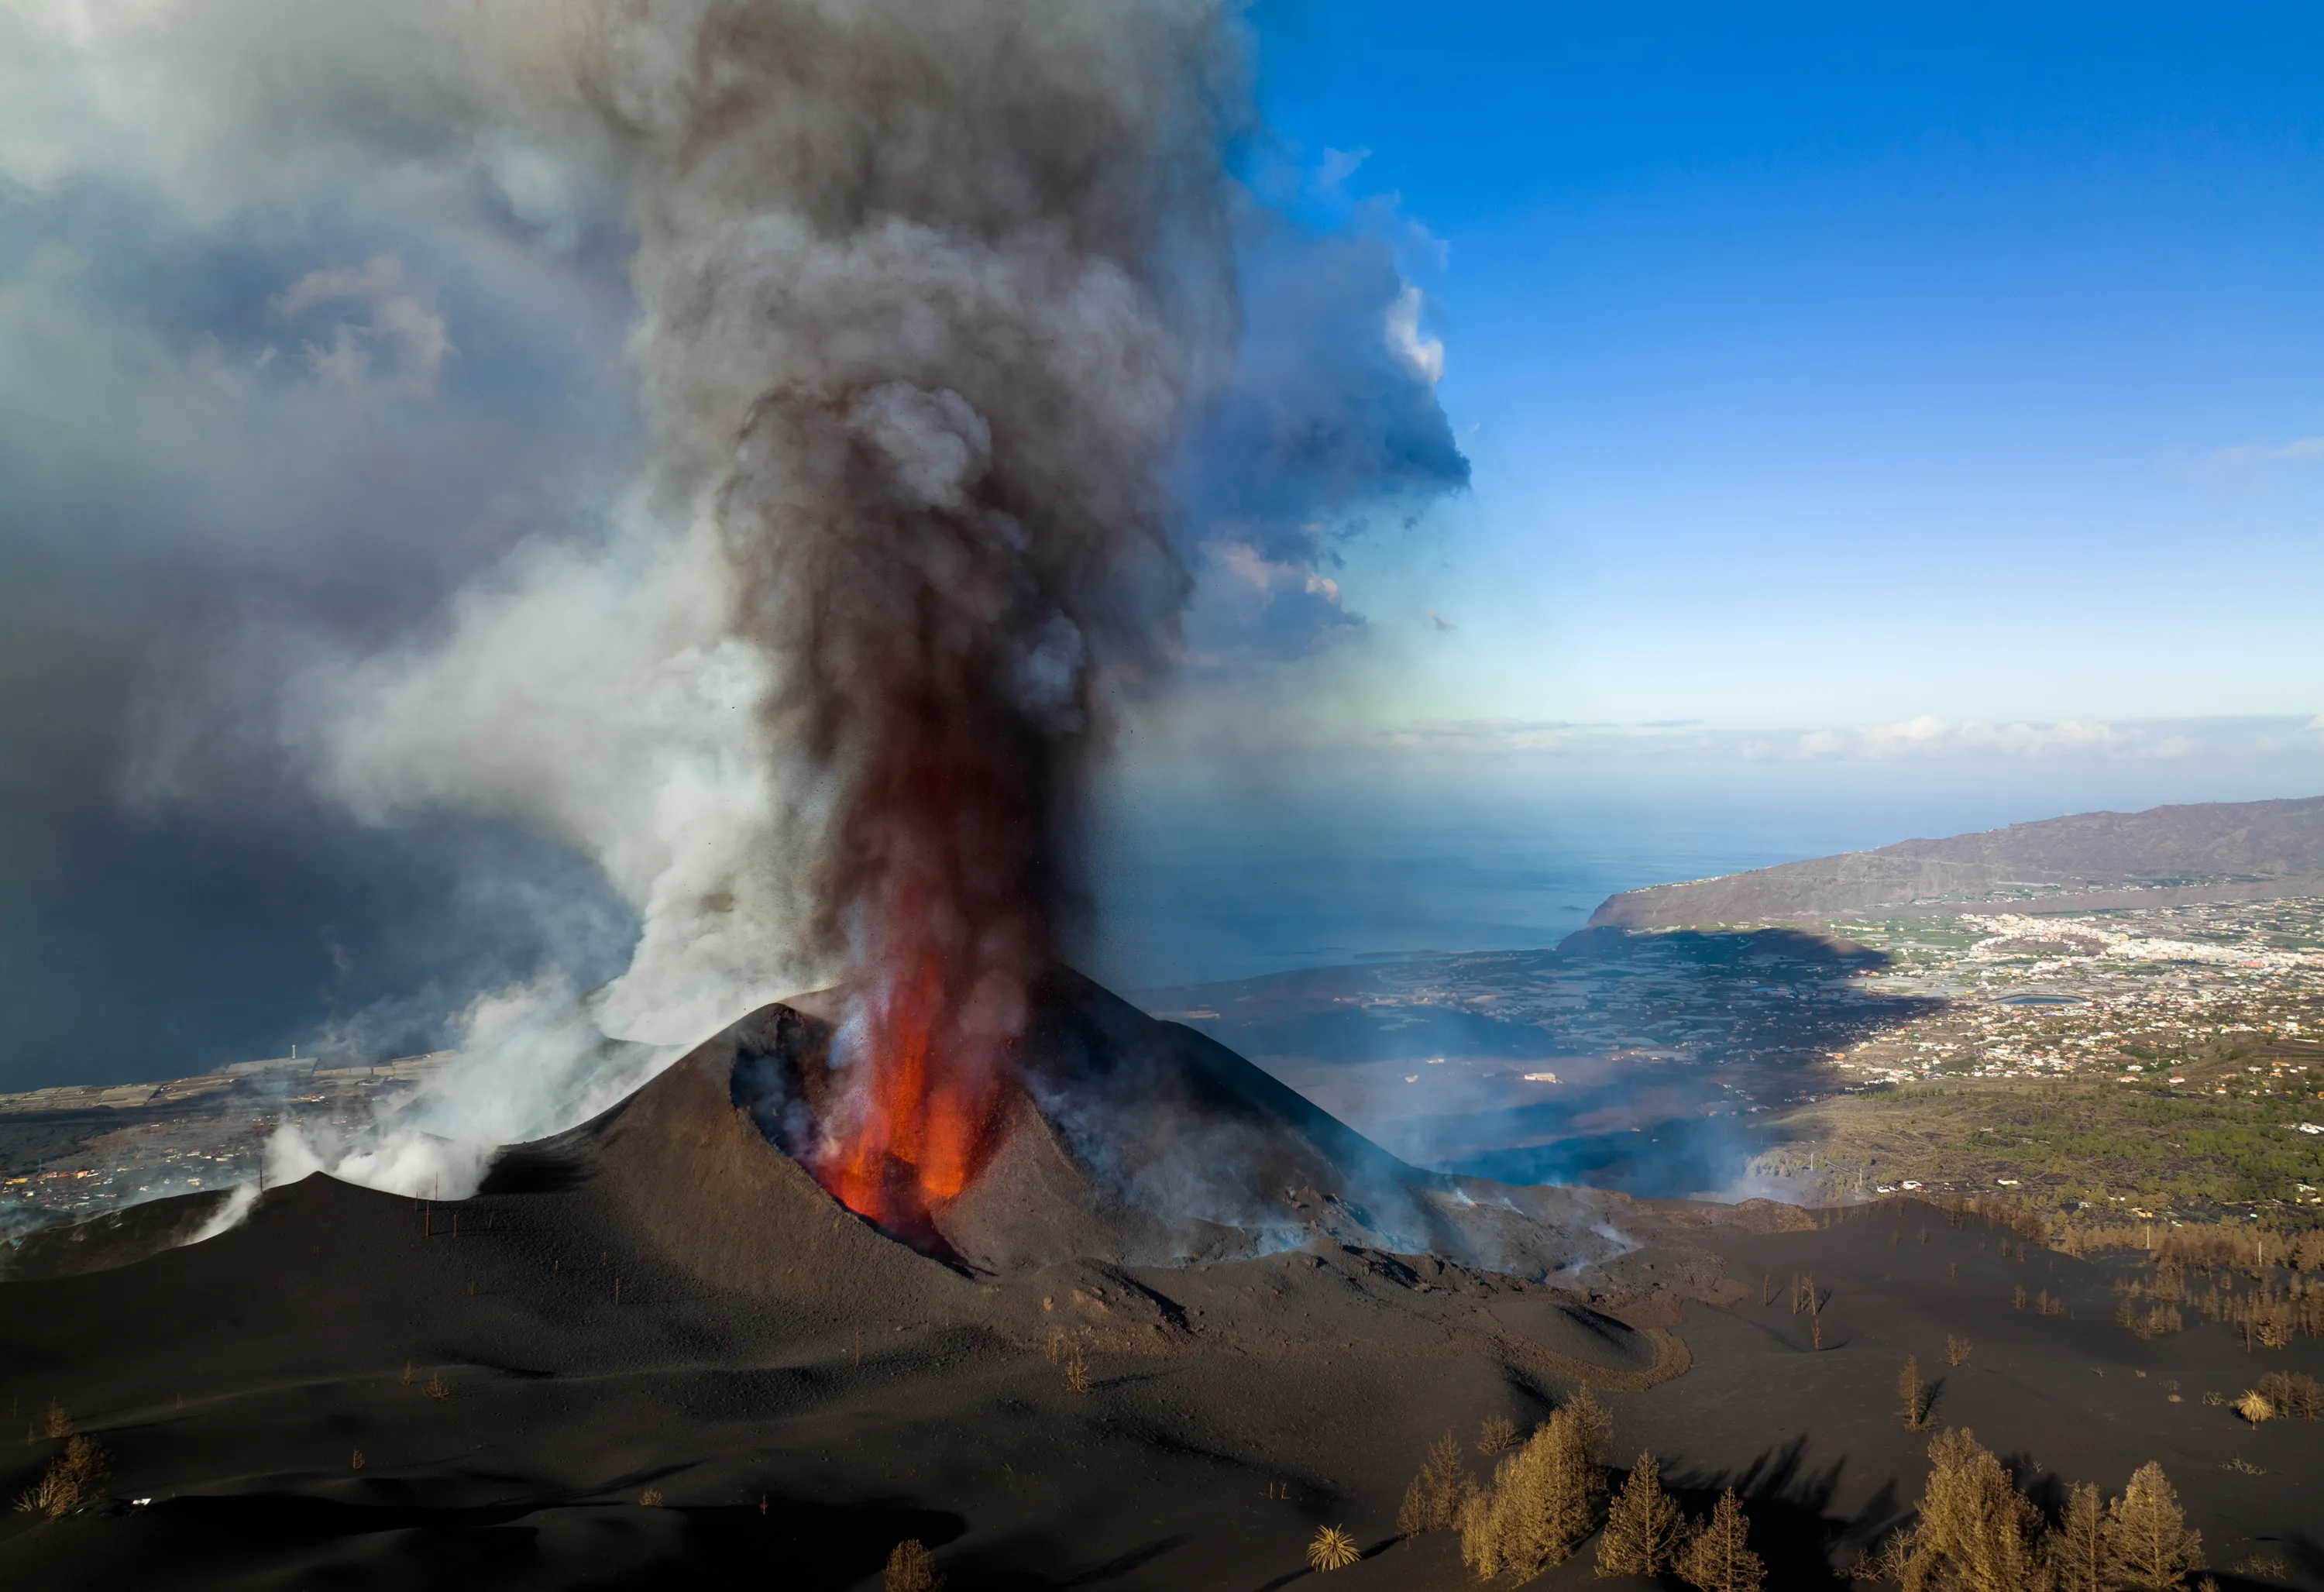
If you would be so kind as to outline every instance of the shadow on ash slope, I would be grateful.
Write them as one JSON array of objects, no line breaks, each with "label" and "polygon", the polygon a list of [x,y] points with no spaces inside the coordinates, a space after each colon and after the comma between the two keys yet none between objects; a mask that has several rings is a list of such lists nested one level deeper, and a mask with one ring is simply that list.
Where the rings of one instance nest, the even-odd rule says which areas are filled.
[{"label": "shadow on ash slope", "polygon": [[[1008,1275],[1079,1259],[1153,1266],[1245,1259],[1328,1240],[1349,1248],[1434,1256],[1471,1267],[1542,1280],[1629,1249],[1591,1191],[1510,1185],[1420,1170],[1397,1159],[1224,1047],[1179,1025],[1156,1021],[1080,976],[1058,970],[1036,994],[1033,1020],[1016,1047],[1019,1081],[1001,1104],[981,1173],[934,1213],[931,1230],[890,1235],[969,1275]],[[776,1227],[840,1209],[809,1177],[817,1115],[835,1094],[830,997],[807,997],[761,1008],[701,1045],[612,1112],[561,1136],[509,1152],[496,1175],[595,1156],[606,1140],[646,1127],[669,1159],[651,1180],[631,1182],[630,1199],[650,1227],[721,1229],[742,1241],[754,1205]],[[730,1123],[750,1123],[749,1141],[783,1152],[777,1157],[736,1143]]]}]

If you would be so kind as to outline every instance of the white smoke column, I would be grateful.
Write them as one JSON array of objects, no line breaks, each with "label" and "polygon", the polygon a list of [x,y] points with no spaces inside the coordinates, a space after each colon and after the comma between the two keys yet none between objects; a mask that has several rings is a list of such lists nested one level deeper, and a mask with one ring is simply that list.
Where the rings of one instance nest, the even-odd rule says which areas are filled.
[{"label": "white smoke column", "polygon": [[[632,345],[658,444],[659,470],[602,546],[520,559],[501,585],[464,598],[433,647],[370,666],[318,693],[318,760],[330,788],[376,818],[440,804],[540,822],[595,856],[639,908],[645,930],[629,972],[594,996],[556,990],[482,1026],[392,1143],[328,1154],[286,1145],[285,1169],[310,1157],[383,1186],[472,1186],[483,1146],[553,1130],[758,1001],[813,979],[854,976],[857,1090],[828,1131],[824,1180],[857,1209],[904,1224],[973,1173],[1029,980],[1052,956],[1084,768],[1113,698],[1168,662],[1187,591],[1165,476],[1194,410],[1231,359],[1235,321],[1223,152],[1244,88],[1231,23],[1214,4],[1138,0],[1028,9],[1019,0],[492,0],[439,14],[464,33],[486,99],[537,137],[612,146],[633,194],[641,322]],[[606,1066],[604,1035],[650,1043]]]},{"label": "white smoke column", "polygon": [[327,726],[319,750],[329,788],[361,815],[381,822],[435,805],[518,817],[545,828],[595,859],[638,910],[644,928],[628,973],[594,998],[608,1032],[659,1044],[687,1044],[734,1017],[733,1001],[761,989],[780,994],[818,971],[796,955],[804,914],[770,844],[786,799],[761,720],[772,681],[769,658],[729,630],[734,605],[731,569],[707,525],[672,538],[646,511],[632,509],[611,541],[582,549],[553,545],[527,548],[501,583],[456,601],[448,631],[426,648],[324,678],[304,719]]}]

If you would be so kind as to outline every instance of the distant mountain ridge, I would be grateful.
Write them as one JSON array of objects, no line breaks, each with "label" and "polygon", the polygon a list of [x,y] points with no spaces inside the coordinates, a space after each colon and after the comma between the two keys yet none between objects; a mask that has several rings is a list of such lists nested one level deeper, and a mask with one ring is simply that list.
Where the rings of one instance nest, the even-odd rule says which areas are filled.
[{"label": "distant mountain ridge", "polygon": [[1635,928],[1946,915],[2006,908],[2083,909],[2324,895],[2324,797],[2245,803],[2168,805],[2132,814],[2088,813],[1936,840],[1914,839],[1882,848],[1616,894],[1600,906],[1587,925]]}]

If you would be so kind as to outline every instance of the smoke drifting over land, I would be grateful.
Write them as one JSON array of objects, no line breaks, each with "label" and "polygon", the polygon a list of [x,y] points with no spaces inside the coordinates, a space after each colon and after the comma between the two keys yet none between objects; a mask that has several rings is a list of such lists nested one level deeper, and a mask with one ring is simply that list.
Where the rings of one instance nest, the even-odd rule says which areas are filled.
[{"label": "smoke drifting over land", "polygon": [[[436,985],[468,1013],[444,1087],[401,1127],[406,1145],[508,1138],[558,1127],[750,1006],[807,984],[859,975],[845,1040],[879,1108],[838,1126],[826,1182],[860,1178],[859,1207],[931,1196],[972,1164],[1001,1051],[1022,1020],[1023,981],[1056,951],[1074,903],[1075,796],[1119,702],[1152,687],[1183,654],[1189,602],[1209,614],[1205,660],[1283,657],[1357,627],[1325,571],[1333,526],[1384,499],[1410,503],[1466,479],[1433,390],[1442,355],[1379,239],[1314,236],[1258,206],[1230,169],[1255,143],[1240,28],[1220,5],[1129,0],[1028,14],[1012,3],[614,4],[354,8],[337,23],[252,0],[66,26],[17,18],[0,48],[103,86],[134,80],[207,138],[157,152],[151,127],[105,122],[69,149],[8,127],[16,224],[61,233],[103,198],[175,180],[194,196],[154,253],[235,260],[217,294],[234,312],[171,328],[263,401],[319,387],[408,467],[429,468],[446,402],[537,423],[543,447],[490,458],[472,498],[448,489],[383,534],[407,575],[390,603],[254,627],[222,597],[198,630],[199,702],[144,674],[122,687],[116,714],[179,725],[170,738],[128,736],[154,803],[305,782],[370,829],[408,836],[491,824],[548,836],[592,861],[639,925],[625,972],[592,991],[604,911],[542,949],[524,979]],[[626,249],[640,448],[618,447],[623,405],[578,411],[571,347],[609,349],[608,289]],[[258,495],[293,462],[237,434],[235,492]],[[360,1171],[406,1186],[427,1158],[366,1148]],[[580,445],[595,490],[558,482],[558,443]],[[272,352],[292,323],[318,317],[297,364]],[[140,527],[115,551],[130,584],[143,576]],[[203,525],[180,557],[226,563]],[[134,287],[103,284],[117,315],[139,312]],[[257,154],[289,128],[298,157]],[[328,540],[328,501],[301,523]],[[900,1157],[918,1188],[888,1187]]]}]

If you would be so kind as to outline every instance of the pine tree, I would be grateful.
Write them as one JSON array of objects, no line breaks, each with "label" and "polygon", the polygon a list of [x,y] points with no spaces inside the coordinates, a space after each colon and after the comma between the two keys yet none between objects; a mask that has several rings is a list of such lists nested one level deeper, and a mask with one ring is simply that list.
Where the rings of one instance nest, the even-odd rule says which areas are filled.
[{"label": "pine tree", "polygon": [[2051,1535],[2049,1555],[2059,1592],[2114,1592],[2114,1584],[2107,1573],[2106,1558],[2105,1513],[2098,1489],[2088,1483],[2073,1486],[2061,1524]]},{"label": "pine tree", "polygon": [[1909,1356],[1899,1372],[1898,1391],[1902,1403],[1901,1414],[1907,1428],[1915,1431],[1923,1430],[1926,1424],[1925,1396],[1924,1386],[1918,1369],[1916,1357]]},{"label": "pine tree", "polygon": [[1477,1571],[1480,1578],[1490,1580],[1502,1569],[1500,1546],[1494,1516],[1502,1477],[1498,1474],[1491,1483],[1464,1499],[1458,1520],[1463,1563]]},{"label": "pine tree", "polygon": [[1432,1446],[1424,1465],[1408,1487],[1398,1517],[1398,1530],[1408,1539],[1425,1532],[1449,1528],[1459,1523],[1463,1505],[1476,1486],[1468,1474],[1460,1440],[1449,1432]]},{"label": "pine tree", "polygon": [[1585,1388],[1566,1405],[1555,1411],[1524,1446],[1499,1464],[1490,1486],[1468,1497],[1460,1511],[1463,1561],[1487,1579],[1508,1570],[1523,1580],[1567,1558],[1595,1526],[1596,1501],[1605,1489],[1601,1456],[1611,1422]]},{"label": "pine tree", "polygon": [[2188,1572],[2204,1569],[2200,1533],[2187,1529],[2174,1492],[2159,1464],[2151,1461],[2132,1475],[2124,1495],[2110,1504],[2103,1534],[2107,1567],[2116,1585],[2148,1592],[2174,1592],[2184,1586]]},{"label": "pine tree", "polygon": [[1584,1421],[1569,1408],[1554,1413],[1525,1476],[1526,1485],[1513,1493],[1504,1530],[1517,1562],[1537,1567],[1563,1560],[1595,1527],[1598,1498],[1605,1487],[1602,1468],[1591,1457],[1589,1430]]},{"label": "pine tree", "polygon": [[1397,1525],[1398,1534],[1409,1540],[1434,1528],[1432,1519],[1433,1512],[1426,1487],[1427,1474],[1425,1469],[1409,1483],[1399,1509]]},{"label": "pine tree", "polygon": [[[1602,1468],[1605,1462],[1606,1448],[1612,1437],[1612,1417],[1595,1399],[1591,1389],[1585,1382],[1562,1410],[1572,1425],[1575,1438],[1589,1465]],[[1599,1477],[1598,1486],[1602,1491],[1604,1478]]]},{"label": "pine tree", "polygon": [[2015,1488],[2013,1477],[1965,1428],[1940,1433],[1929,1446],[1932,1469],[1921,1501],[1917,1523],[1897,1552],[1896,1575],[1909,1592],[2041,1592],[2046,1584],[2039,1513]]},{"label": "pine tree", "polygon": [[1747,1544],[1748,1523],[1732,1489],[1723,1492],[1710,1517],[1691,1534],[1675,1565],[1681,1578],[1701,1592],[1758,1592],[1766,1578],[1762,1560]]},{"label": "pine tree", "polygon": [[1660,1485],[1658,1461],[1648,1452],[1640,1453],[1620,1493],[1610,1505],[1596,1557],[1595,1573],[1602,1578],[1619,1575],[1655,1576],[1670,1568],[1682,1543],[1685,1518]]}]

